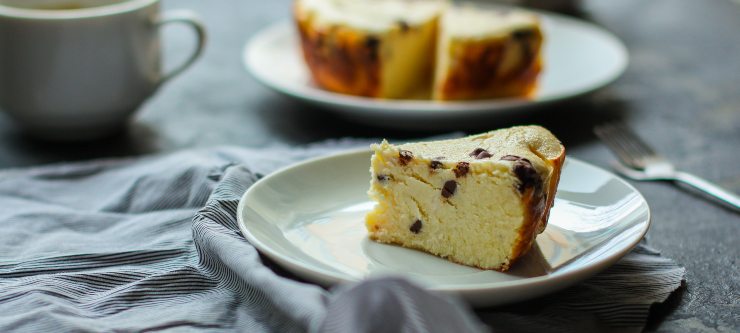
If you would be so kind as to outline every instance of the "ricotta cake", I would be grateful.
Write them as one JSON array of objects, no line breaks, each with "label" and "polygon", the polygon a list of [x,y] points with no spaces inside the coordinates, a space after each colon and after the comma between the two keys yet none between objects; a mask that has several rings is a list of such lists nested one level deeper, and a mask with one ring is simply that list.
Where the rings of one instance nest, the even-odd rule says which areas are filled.
[{"label": "ricotta cake", "polygon": [[538,76],[542,68],[542,59],[541,52],[543,37],[537,16],[527,12],[515,10],[482,10],[476,7],[461,6],[448,9],[443,16],[439,33],[434,79],[433,98],[437,100],[457,100],[480,99],[515,96],[527,96],[535,90]]},{"label": "ricotta cake", "polygon": [[530,249],[537,235],[545,229],[550,209],[553,204],[565,153],[564,148],[556,137],[540,126],[521,126],[493,131],[460,139],[393,145],[386,141],[372,146],[370,198],[377,202],[374,209],[366,215],[366,226],[371,240],[421,250],[461,264],[487,269],[506,271],[510,265]]},{"label": "ricotta cake", "polygon": [[315,83],[328,90],[341,93],[380,98],[430,98],[434,58],[439,18],[446,5],[444,1],[424,0],[297,0],[294,4],[294,16],[300,36],[302,52]]}]

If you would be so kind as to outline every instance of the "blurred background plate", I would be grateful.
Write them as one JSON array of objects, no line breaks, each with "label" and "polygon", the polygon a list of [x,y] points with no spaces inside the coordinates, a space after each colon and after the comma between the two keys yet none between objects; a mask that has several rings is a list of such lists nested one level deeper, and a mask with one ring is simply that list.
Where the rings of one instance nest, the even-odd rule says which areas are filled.
[{"label": "blurred background plate", "polygon": [[427,100],[384,100],[333,93],[317,87],[312,81],[301,54],[297,33],[293,24],[288,21],[278,22],[260,31],[247,42],[243,53],[243,61],[247,69],[258,81],[279,92],[322,107],[348,119],[376,126],[409,129],[439,129],[470,125],[487,118],[503,116],[518,112],[539,109],[546,104],[584,95],[611,83],[623,73],[628,63],[628,53],[621,41],[609,32],[588,22],[552,13],[538,12],[541,16],[546,39],[544,48],[545,68],[540,79],[540,86],[534,97],[527,99],[515,98],[453,102],[438,102]]}]

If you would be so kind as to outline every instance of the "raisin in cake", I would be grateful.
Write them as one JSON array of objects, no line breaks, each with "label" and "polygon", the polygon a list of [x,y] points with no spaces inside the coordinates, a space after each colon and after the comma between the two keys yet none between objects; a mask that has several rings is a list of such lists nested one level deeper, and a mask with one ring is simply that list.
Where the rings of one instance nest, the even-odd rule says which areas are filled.
[{"label": "raisin in cake", "polygon": [[452,7],[443,14],[438,43],[434,79],[433,98],[437,100],[456,100],[479,99],[514,96],[527,96],[535,90],[537,79],[542,67],[541,51],[543,39],[537,15],[517,10],[506,10],[484,9],[468,6]]},{"label": "raisin in cake", "polygon": [[298,27],[304,57],[315,83],[328,90],[347,94],[381,98],[429,98],[431,87],[438,22],[445,4],[441,1],[424,0],[297,0],[294,5],[294,17]]},{"label": "raisin in cake", "polygon": [[530,249],[537,235],[544,230],[554,198],[565,155],[564,146],[547,130],[538,126],[523,126],[493,131],[460,139],[393,145],[386,141],[372,146],[374,153],[371,162],[372,181],[369,196],[378,203],[365,219],[371,240],[422,250],[455,262],[484,269],[507,270],[514,261]]}]

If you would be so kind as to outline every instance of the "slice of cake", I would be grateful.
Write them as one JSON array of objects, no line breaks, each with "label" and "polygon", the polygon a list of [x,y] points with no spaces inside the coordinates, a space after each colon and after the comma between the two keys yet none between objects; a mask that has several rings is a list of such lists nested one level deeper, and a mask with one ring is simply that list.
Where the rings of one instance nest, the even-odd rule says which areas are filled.
[{"label": "slice of cake", "polygon": [[537,16],[523,11],[483,9],[469,6],[449,8],[443,16],[439,36],[436,65],[434,79],[433,98],[437,100],[456,100],[479,99],[530,95],[535,89],[538,76],[542,68],[542,58],[541,53],[543,38]]},{"label": "slice of cake", "polygon": [[304,57],[315,83],[327,90],[347,94],[381,98],[430,98],[438,22],[445,5],[443,1],[417,0],[296,0],[294,8],[294,17],[298,27]]},{"label": "slice of cake", "polygon": [[393,145],[386,141],[372,146],[374,153],[371,162],[372,181],[369,196],[378,203],[365,219],[371,240],[422,250],[455,262],[484,269],[507,270],[513,262],[529,250],[538,234],[544,230],[555,195],[565,155],[564,146],[547,130],[538,126],[524,126],[498,130],[464,138],[451,140]]}]

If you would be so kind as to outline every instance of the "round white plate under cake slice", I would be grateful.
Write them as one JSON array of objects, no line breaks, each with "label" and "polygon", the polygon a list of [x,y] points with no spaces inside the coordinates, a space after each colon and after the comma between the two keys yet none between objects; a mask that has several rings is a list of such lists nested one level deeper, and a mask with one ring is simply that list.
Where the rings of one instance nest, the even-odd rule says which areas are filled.
[{"label": "round white plate under cake slice", "polygon": [[243,61],[246,68],[258,81],[279,92],[332,111],[340,116],[360,122],[378,126],[405,129],[437,129],[476,124],[482,120],[538,109],[552,102],[566,100],[592,92],[612,82],[624,72],[628,63],[628,53],[621,41],[609,32],[590,23],[561,15],[543,12],[536,12],[540,15],[545,36],[544,52],[544,67],[537,92],[530,98],[511,98],[469,101],[441,102],[426,100],[385,100],[339,94],[321,89],[313,83],[303,59],[295,26],[289,21],[275,23],[254,35],[244,48]]},{"label": "round white plate under cake slice", "polygon": [[368,239],[363,218],[373,205],[366,195],[370,179],[368,168],[371,151],[361,150],[302,162],[267,176],[249,188],[240,201],[237,214],[241,230],[248,241],[264,254],[298,276],[323,285],[355,281],[377,275],[402,275],[432,290],[460,295],[475,306],[488,306],[524,300],[558,290],[590,277],[608,267],[630,251],[647,232],[650,222],[649,208],[641,193],[613,174],[584,162],[568,157],[562,172],[555,203],[546,230],[537,237],[537,245],[507,272],[487,271],[457,264],[423,252],[374,242]]}]

